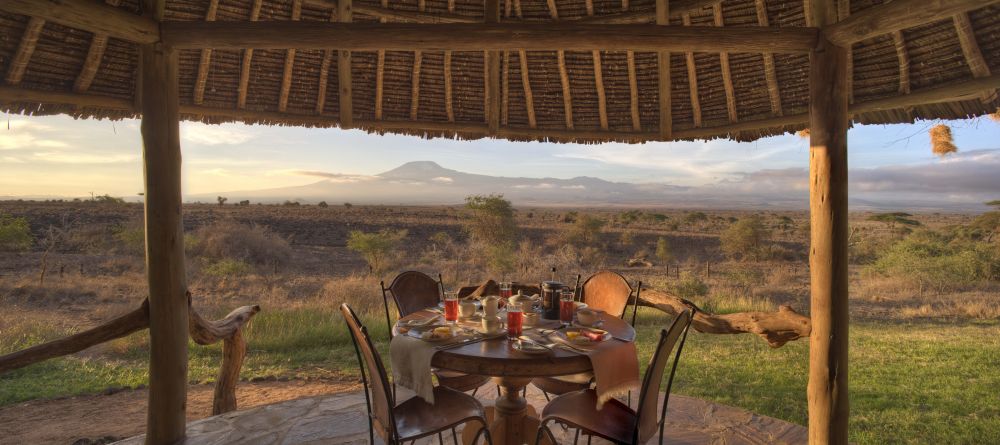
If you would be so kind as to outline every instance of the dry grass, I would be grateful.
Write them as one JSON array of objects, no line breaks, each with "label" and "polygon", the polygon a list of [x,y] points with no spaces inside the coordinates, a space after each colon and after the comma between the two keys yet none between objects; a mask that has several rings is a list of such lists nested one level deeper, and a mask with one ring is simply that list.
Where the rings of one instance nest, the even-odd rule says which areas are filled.
[{"label": "dry grass", "polygon": [[950,127],[943,124],[939,124],[932,127],[929,131],[932,151],[935,155],[943,157],[949,154],[957,152],[958,148],[954,144],[954,142]]}]

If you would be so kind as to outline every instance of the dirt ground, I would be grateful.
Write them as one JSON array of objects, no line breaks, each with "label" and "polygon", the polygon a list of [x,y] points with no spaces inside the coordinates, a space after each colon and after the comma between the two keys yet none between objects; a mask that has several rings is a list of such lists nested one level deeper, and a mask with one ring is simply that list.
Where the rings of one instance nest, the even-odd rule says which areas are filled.
[{"label": "dirt ground", "polygon": [[[104,443],[144,433],[146,423],[147,389],[137,389],[99,395],[89,395],[48,400],[37,400],[0,408],[0,444],[44,444],[63,445]],[[299,398],[333,393],[361,388],[357,382],[330,380],[293,380],[288,381],[242,382],[237,387],[237,402],[240,409]],[[211,413],[213,385],[191,385],[188,390],[187,421],[208,417]]]}]

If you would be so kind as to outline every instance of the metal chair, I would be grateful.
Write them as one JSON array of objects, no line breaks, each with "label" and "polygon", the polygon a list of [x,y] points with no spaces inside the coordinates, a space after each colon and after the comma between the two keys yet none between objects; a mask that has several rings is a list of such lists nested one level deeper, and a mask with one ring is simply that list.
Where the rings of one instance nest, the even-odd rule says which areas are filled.
[{"label": "metal chair", "polygon": [[442,432],[449,429],[458,443],[454,427],[474,421],[481,425],[473,440],[474,444],[483,434],[487,444],[493,445],[482,405],[474,397],[455,390],[439,386],[434,389],[435,404],[429,404],[419,397],[413,397],[397,405],[382,361],[370,338],[369,334],[352,309],[345,303],[340,308],[353,340],[360,366],[369,417],[369,433],[371,444],[375,443],[375,432],[388,444],[401,444],[407,441],[413,441],[436,433],[443,445]]},{"label": "metal chair", "polygon": [[[386,323],[391,337],[392,333],[392,323],[389,307],[389,296],[391,295],[397,309],[398,316],[403,317],[430,307],[436,307],[440,299],[443,286],[440,275],[437,280],[419,271],[405,271],[396,276],[387,288],[383,281],[380,284],[382,291]],[[434,373],[440,385],[463,392],[468,391],[475,391],[489,381],[489,377],[466,374],[452,371],[440,370],[435,370]]]},{"label": "metal chair", "polygon": [[[596,273],[587,278],[580,289],[580,301],[587,304],[589,308],[605,312],[624,319],[625,312],[629,304],[633,304],[632,324],[634,324],[636,316],[637,301],[633,301],[633,291],[627,280],[621,275],[612,271],[604,270]],[[540,377],[532,380],[532,384],[542,390],[544,396],[549,400],[551,394],[558,395],[589,388],[593,377],[592,373],[583,373],[568,376]]]},{"label": "metal chair", "polygon": [[[596,409],[597,395],[593,388],[565,394],[554,399],[544,408],[540,425],[536,435],[535,445],[539,443],[542,435],[547,433],[552,443],[556,443],[555,438],[548,426],[549,422],[556,422],[579,430],[590,436],[597,436],[619,444],[644,444],[659,430],[659,444],[663,445],[663,429],[672,383],[693,316],[692,309],[685,309],[673,322],[669,329],[661,331],[658,344],[643,379],[636,411],[615,399],[607,401],[600,410]],[[662,409],[657,420],[658,395],[666,365],[676,345],[676,349],[667,381]]]}]

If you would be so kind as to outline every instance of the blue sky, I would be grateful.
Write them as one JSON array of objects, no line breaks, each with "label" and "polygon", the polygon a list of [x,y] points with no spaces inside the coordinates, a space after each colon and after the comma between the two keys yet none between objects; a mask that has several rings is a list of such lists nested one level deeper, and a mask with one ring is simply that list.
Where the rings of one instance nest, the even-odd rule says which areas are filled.
[{"label": "blue sky", "polygon": [[[210,125],[186,122],[181,125],[186,195],[298,185],[317,181],[298,172],[303,170],[363,175],[377,174],[409,161],[430,160],[455,170],[496,176],[557,177],[593,176],[612,181],[665,183],[699,187],[738,181],[774,172],[808,168],[808,142],[792,134],[746,143],[719,140],[689,142],[589,145],[511,142],[494,140],[461,141],[390,135],[380,136],[353,130],[250,126],[240,124]],[[34,117],[7,114],[0,130],[0,196],[87,196],[91,193],[133,197],[142,188],[141,143],[138,121],[76,120],[66,116]],[[920,122],[916,124],[855,127],[849,135],[851,169],[872,172],[905,168],[919,169],[931,177],[949,161],[935,158],[930,151],[927,129],[936,122]],[[957,146],[967,162],[1000,164],[1000,125],[988,118],[950,122]],[[974,187],[1000,186],[991,176]],[[894,184],[880,184],[881,190],[893,192]],[[907,192],[907,184],[898,184],[900,192]]]}]

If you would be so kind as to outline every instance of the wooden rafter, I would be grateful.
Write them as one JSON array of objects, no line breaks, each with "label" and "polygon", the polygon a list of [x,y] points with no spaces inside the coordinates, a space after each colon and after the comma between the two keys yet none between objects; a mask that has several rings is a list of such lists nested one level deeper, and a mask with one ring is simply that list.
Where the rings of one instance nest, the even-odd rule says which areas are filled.
[{"label": "wooden rafter", "polygon": [[630,113],[633,131],[641,131],[641,124],[639,112],[639,98],[636,72],[635,55],[633,51],[626,51],[628,77],[630,92]]},{"label": "wooden rafter", "polygon": [[[853,51],[851,45],[847,45],[845,48],[847,52],[847,72],[846,87],[848,91],[848,99],[851,104],[854,100],[853,89]],[[839,0],[837,3],[837,7],[838,21],[842,21],[846,19],[851,15],[850,0]]]},{"label": "wooden rafter", "polygon": [[[694,53],[689,51],[685,53],[691,104],[694,124],[695,127],[702,127],[702,114],[698,89],[697,68]],[[690,16],[686,14],[681,17],[684,26],[691,26]]]},{"label": "wooden rafter", "polygon": [[834,44],[845,47],[855,42],[920,25],[993,4],[1000,0],[939,0],[935,1],[919,0],[896,0],[867,8],[839,22],[830,25],[824,28],[824,35]]},{"label": "wooden rafter", "polygon": [[[602,24],[637,24],[656,23],[656,14],[647,10],[645,11],[636,11],[581,17],[575,20],[581,23]],[[722,0],[674,0],[670,2],[668,14],[671,19],[680,19],[683,14],[694,14],[706,8],[722,2]]]},{"label": "wooden rafter", "polygon": [[[286,49],[286,55],[283,67],[282,79],[279,96],[279,110],[284,111],[287,107],[288,100],[292,81],[296,52],[295,48]],[[291,21],[299,21],[301,17],[301,0],[294,0],[292,6]]]},{"label": "wooden rafter", "polygon": [[[383,88],[384,78],[385,59],[386,53],[384,49],[377,50],[376,74],[375,105],[375,119],[380,121],[383,117],[383,96],[384,92]],[[388,0],[382,0],[382,7],[388,7]],[[385,17],[379,19],[380,23],[385,23],[388,21]]]},{"label": "wooden rafter", "polygon": [[[738,122],[738,117],[735,94],[732,80],[729,56],[728,52],[720,52],[720,69],[722,76],[723,84],[726,96],[727,110],[730,122]],[[721,4],[717,4],[713,6],[714,25],[720,27],[724,26],[724,18]]]},{"label": "wooden rafter", "polygon": [[594,5],[593,0],[585,0],[585,5],[586,15],[589,16],[594,16]]},{"label": "wooden rafter", "polygon": [[[353,103],[352,74],[351,51],[342,49],[338,51],[338,80],[339,102],[339,111],[341,128],[353,128]],[[353,8],[351,0],[338,0],[337,18],[340,23],[350,23],[353,19]]]},{"label": "wooden rafter", "polygon": [[502,51],[502,56],[500,77],[501,79],[501,88],[500,92],[501,96],[500,114],[501,112],[500,122],[502,126],[507,126],[509,122],[509,110],[510,88],[509,82],[510,80],[509,72],[510,68],[510,55],[509,51]]},{"label": "wooden rafter", "polygon": [[444,51],[444,70],[445,92],[445,98],[446,116],[449,122],[455,122],[453,105],[452,78],[452,51]]},{"label": "wooden rafter", "polygon": [[411,79],[411,96],[410,119],[413,120],[417,120],[418,115],[420,87],[420,80],[422,60],[422,51],[414,51],[414,61],[412,66]]},{"label": "wooden rafter", "polygon": [[565,60],[565,52],[560,50],[561,51],[557,51],[557,62],[562,90],[566,128],[571,130],[574,128],[573,113],[573,106],[570,82]]},{"label": "wooden rafter", "polygon": [[[249,82],[250,70],[254,51],[251,47],[244,50],[239,81],[238,90],[237,108],[241,109],[245,108]],[[249,17],[250,21],[258,21],[262,5],[262,0],[254,0]]]},{"label": "wooden rafter", "polygon": [[[324,50],[324,55],[320,66],[316,101],[315,110],[317,114],[323,114],[326,104],[326,99],[329,76],[329,68],[332,62],[334,55],[334,50],[326,49],[328,50]],[[336,20],[336,13],[331,11],[330,18],[331,22]]]},{"label": "wooden rafter", "polygon": [[[501,110],[500,71],[500,52],[496,50],[484,51],[484,88],[485,116],[489,134],[496,135],[500,127]],[[484,7],[484,25],[479,26],[486,26],[499,23],[500,19],[500,9],[498,0],[485,0]]]},{"label": "wooden rafter", "polygon": [[558,10],[555,0],[546,0],[547,8],[552,19],[557,20],[559,19]]},{"label": "wooden rafter", "polygon": [[20,83],[26,71],[27,66],[36,47],[36,45],[45,21],[35,17],[31,17],[25,29],[12,62],[11,63],[5,78],[6,83],[12,85],[16,85]]},{"label": "wooden rafter", "polygon": [[[781,95],[778,83],[773,53],[765,51],[762,55],[766,81],[772,109],[772,113],[777,116],[783,116],[781,100]],[[769,20],[765,0],[755,0],[755,6],[759,25],[763,27],[769,27]]]},{"label": "wooden rafter", "polygon": [[629,10],[630,4],[629,0],[621,0],[621,9],[623,12],[627,12]]},{"label": "wooden rafter", "polygon": [[[384,23],[388,21],[410,23],[428,23],[432,24],[453,23],[478,23],[477,18],[465,16],[450,13],[454,11],[453,4],[449,9],[449,13],[413,11],[389,8],[387,3],[382,2],[381,6],[366,4],[353,5],[353,13],[373,17]],[[334,10],[338,9],[337,2],[332,0],[304,0],[305,4],[316,8]]]},{"label": "wooden rafter", "polygon": [[534,102],[530,82],[528,67],[527,54],[525,50],[520,50],[518,56],[519,56],[521,77],[524,94],[529,126],[531,128],[536,128],[537,125],[535,113]]},{"label": "wooden rafter", "polygon": [[137,43],[154,43],[160,40],[159,24],[151,17],[137,15],[119,8],[89,0],[4,0],[0,5],[0,11],[23,15],[94,33],[106,34],[112,37]]},{"label": "wooden rafter", "polygon": [[595,81],[595,85],[598,101],[599,120],[601,129],[606,130],[609,128],[604,84],[603,79],[603,72],[601,54],[600,50],[593,50],[592,55]]},{"label": "wooden rafter", "polygon": [[[669,51],[660,50],[657,53],[659,121],[658,127],[660,140],[668,141],[673,139],[672,118],[672,108],[671,85],[672,76],[670,64],[671,64],[671,56]],[[656,22],[657,26],[665,26],[669,25],[670,10],[668,0],[656,0],[656,8],[655,12]]]},{"label": "wooden rafter", "polygon": [[989,66],[986,62],[975,36],[972,24],[967,12],[963,12],[954,16],[953,20],[962,50],[967,64],[974,77],[982,77],[989,76],[991,73]]},{"label": "wooden rafter", "polygon": [[899,85],[898,90],[900,94],[908,94],[910,91],[910,61],[904,37],[901,31],[893,31],[891,34],[896,51],[899,68]]},{"label": "wooden rafter", "polygon": [[[207,81],[208,73],[210,66],[212,52],[211,48],[201,49],[201,53],[197,71],[193,94],[193,103],[198,104],[203,103],[204,93]],[[205,21],[214,21],[216,17],[218,6],[218,0],[210,0],[205,15]],[[285,108],[279,107],[280,112]],[[290,50],[294,55],[294,49]]]},{"label": "wooden rafter", "polygon": [[[86,92],[90,87],[98,71],[106,49],[108,41],[108,35],[103,33],[94,33],[87,54],[80,72],[77,77],[74,83],[74,91],[79,92]],[[116,7],[120,5],[120,0],[104,0],[109,6]]]},{"label": "wooden rafter", "polygon": [[521,18],[523,17],[521,2],[521,0],[513,0],[513,5],[514,13],[516,17]]}]

